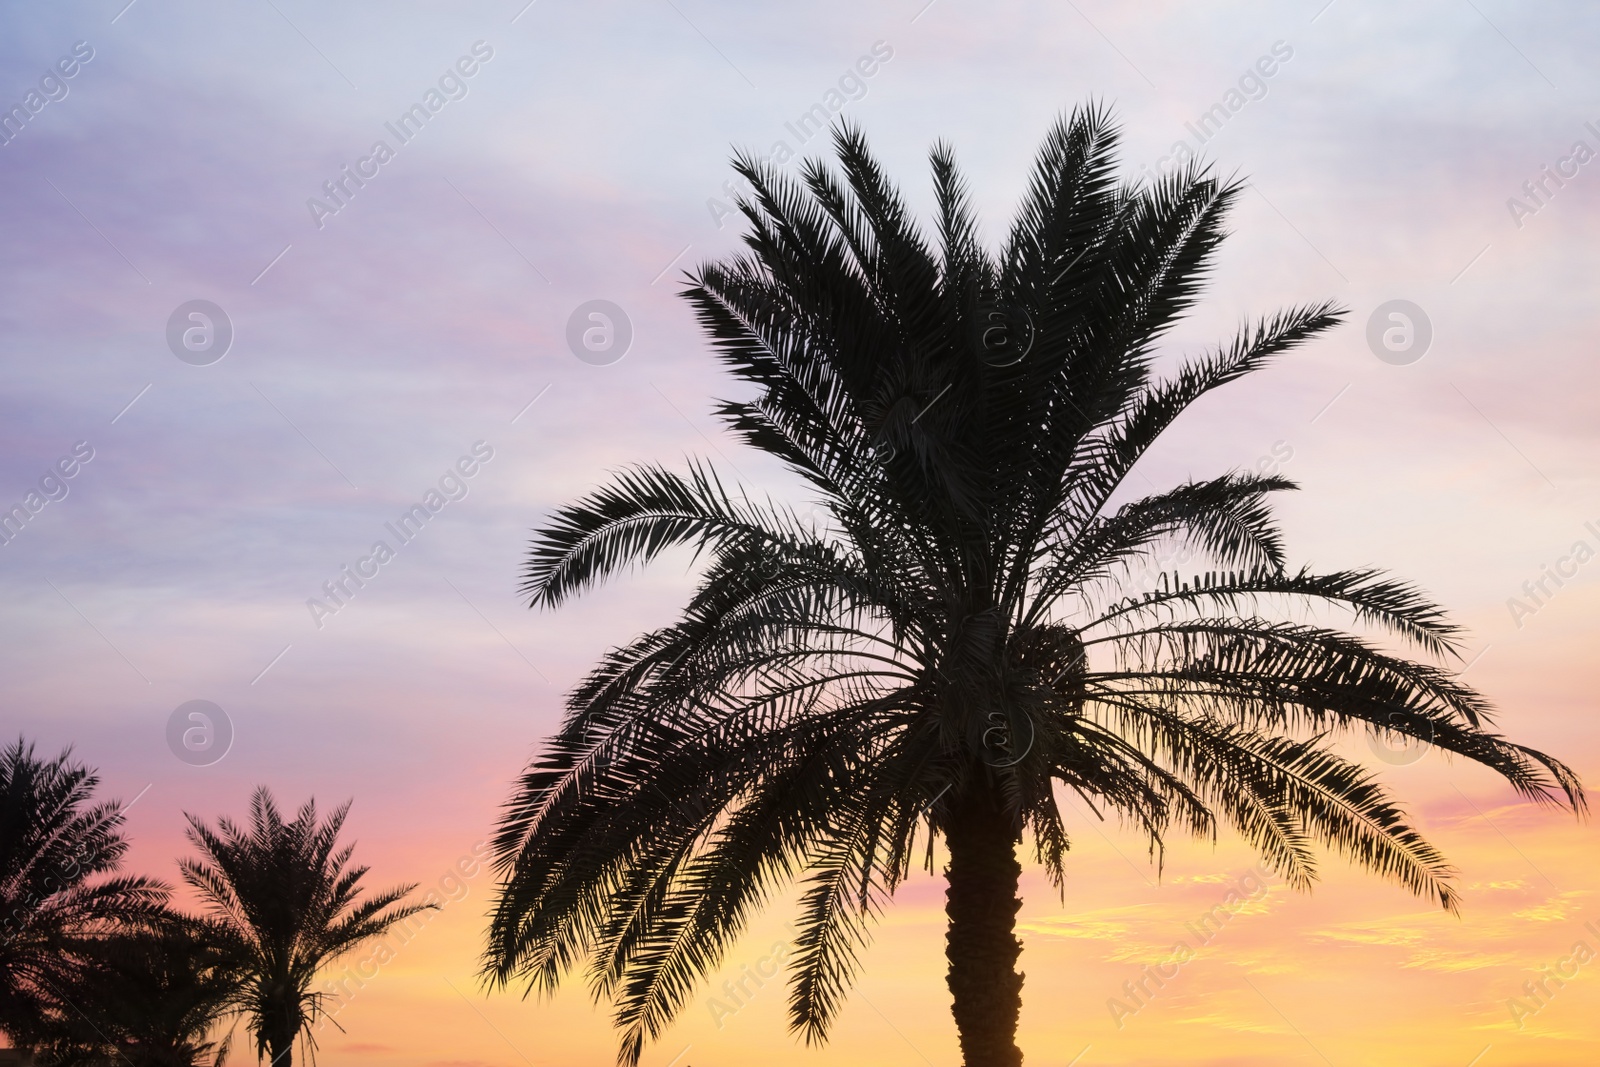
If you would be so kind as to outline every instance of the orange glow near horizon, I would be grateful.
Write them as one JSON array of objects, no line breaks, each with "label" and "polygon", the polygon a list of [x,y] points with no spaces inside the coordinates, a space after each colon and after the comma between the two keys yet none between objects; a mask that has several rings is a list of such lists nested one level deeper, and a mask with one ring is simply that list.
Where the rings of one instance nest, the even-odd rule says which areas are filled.
[{"label": "orange glow near horizon", "polygon": [[[1447,784],[1421,823],[1461,870],[1462,912],[1454,917],[1329,856],[1322,882],[1308,895],[1258,875],[1257,861],[1235,841],[1175,844],[1159,876],[1135,840],[1078,812],[1064,900],[1036,869],[1025,875],[1019,926],[1026,979],[1020,1041],[1029,1063],[1143,1065],[1170,1062],[1177,1047],[1187,1062],[1251,1067],[1302,1062],[1393,1064],[1472,1062],[1565,1067],[1593,1063],[1600,992],[1588,965],[1600,938],[1587,881],[1594,873],[1587,832],[1568,817],[1456,793]],[[784,976],[752,981],[752,966],[781,956],[791,934],[792,898],[781,898],[762,914],[685,1006],[676,1025],[644,1053],[647,1067],[738,1063],[949,1063],[958,1055],[944,987],[942,881],[922,873],[904,887],[862,957],[861,975],[827,1047],[810,1051],[786,1030]],[[321,1055],[376,1065],[429,1066],[610,1063],[616,1047],[605,1009],[590,1002],[579,975],[553,1000],[521,999],[519,989],[485,994],[474,975],[488,884],[478,878],[388,962],[360,984],[334,1017],[349,1035],[324,1029]],[[451,1035],[449,1056],[421,1054],[442,1034]],[[1441,767],[1411,775],[1441,785]]]}]

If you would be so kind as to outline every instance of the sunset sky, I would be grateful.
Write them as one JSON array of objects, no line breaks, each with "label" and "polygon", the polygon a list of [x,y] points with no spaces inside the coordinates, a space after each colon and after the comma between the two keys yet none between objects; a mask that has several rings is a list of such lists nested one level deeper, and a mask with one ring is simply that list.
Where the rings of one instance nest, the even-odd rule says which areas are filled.
[{"label": "sunset sky", "polygon": [[[816,106],[859,123],[919,211],[931,204],[926,153],[938,138],[954,144],[993,244],[1006,231],[1039,143],[1057,114],[1094,97],[1115,107],[1130,178],[1185,147],[1249,179],[1205,301],[1167,343],[1190,353],[1279,306],[1334,297],[1351,309],[1346,325],[1303,351],[1197,405],[1138,468],[1155,487],[1267,463],[1302,486],[1280,502],[1292,559],[1325,568],[1378,564],[1420,583],[1469,628],[1467,677],[1498,706],[1500,729],[1600,780],[1595,618],[1600,607],[1600,371],[1594,294],[1600,267],[1600,10],[1573,2],[1305,0],[1292,3],[739,3],[678,0],[324,4],[303,0],[27,0],[0,11],[0,109],[39,103],[0,146],[0,509],[55,494],[0,551],[0,727],[100,768],[105,795],[129,800],[130,868],[175,881],[185,813],[240,816],[261,782],[286,804],[355,802],[347,827],[376,887],[414,881],[450,903],[352,992],[319,1038],[321,1063],[359,1067],[601,1067],[614,1059],[615,1035],[579,981],[551,1003],[481,990],[474,978],[492,877],[472,865],[514,777],[557,723],[562,695],[603,650],[672,617],[693,580],[679,554],[554,613],[529,611],[516,592],[530,528],[623,463],[707,455],[731,481],[799,503],[792,480],[732,442],[709,413],[731,391],[678,293],[684,270],[737,248],[738,218],[726,215],[729,152],[819,154],[825,141],[797,123]],[[1386,761],[1354,741],[1459,870],[1462,915],[1448,916],[1330,855],[1310,896],[1249,874],[1256,859],[1235,839],[1173,842],[1159,871],[1136,837],[1076,808],[1064,901],[1034,868],[1025,873],[1022,1048],[1035,1067],[1190,1064],[1218,1067],[1561,1067],[1600,1062],[1600,865],[1594,824],[1517,800],[1493,774],[1428,753]],[[792,909],[778,900],[643,1062],[648,1067],[950,1064],[958,1054],[944,983],[942,881],[921,875],[885,917],[829,1047],[809,1050],[785,1030],[782,972],[728,1014],[722,983],[784,954]],[[634,335],[621,361],[592,366],[568,350],[568,316],[596,298],[624,308]],[[223,759],[195,767],[168,749],[168,719],[192,699],[223,708],[234,736]],[[225,357],[199,366],[169,349],[168,319],[195,299],[221,307],[234,334]],[[1433,338],[1420,360],[1385,363],[1368,344],[1368,319],[1395,299],[1423,309]],[[1125,993],[1242,882],[1225,925],[1138,1005]],[[397,550],[336,613],[306,606],[381,539]],[[404,545],[385,530],[455,469],[449,503]],[[388,129],[433,89],[442,105],[405,141]],[[1535,1000],[1523,985],[1574,967]]]}]

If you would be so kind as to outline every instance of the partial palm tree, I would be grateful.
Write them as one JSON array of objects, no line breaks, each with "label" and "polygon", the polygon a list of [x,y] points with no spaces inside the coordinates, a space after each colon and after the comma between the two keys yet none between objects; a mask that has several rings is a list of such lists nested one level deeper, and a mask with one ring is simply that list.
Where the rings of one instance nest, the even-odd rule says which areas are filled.
[{"label": "partial palm tree", "polygon": [[[1160,375],[1167,333],[1194,303],[1241,185],[1194,166],[1147,183],[1118,180],[1115,125],[1099,105],[1065,117],[1047,137],[1016,220],[998,251],[984,249],[951,150],[932,150],[936,216],[926,237],[853,128],[835,132],[839,170],[808,161],[797,181],[742,155],[748,254],[700,267],[686,293],[720,358],[745,388],[718,411],[735,434],[797,474],[825,521],[727,489],[711,467],[637,466],[549,519],[532,544],[525,584],[533,606],[554,607],[606,577],[684,545],[705,561],[682,620],[616,647],[570,695],[565,726],[516,784],[494,842],[501,879],[485,957],[486,978],[548,992],[581,963],[596,996],[613,1001],[625,1064],[666,1027],[767,898],[797,880],[802,890],[789,977],[789,1023],[811,1043],[826,1039],[874,920],[919,859],[931,872],[943,846],[949,995],[966,1065],[1014,1067],[1022,981],[1014,926],[1023,844],[1059,887],[1070,842],[1061,808],[1072,797],[1143,835],[1155,855],[1174,831],[1209,837],[1229,824],[1293,887],[1316,879],[1319,847],[1331,849],[1450,911],[1459,906],[1449,867],[1372,775],[1334,749],[1341,736],[1412,737],[1495,770],[1523,797],[1582,808],[1580,784],[1561,762],[1492,733],[1487,700],[1430,660],[1457,654],[1462,634],[1416,588],[1375,571],[1290,568],[1266,498],[1295,486],[1281,477],[1231,471],[1139,497],[1127,487],[1134,466],[1185,407],[1335,325],[1342,312],[1326,302],[1279,312]],[[1184,543],[1200,553],[1193,572],[1134,582],[1166,549]]]},{"label": "partial palm tree", "polygon": [[432,905],[405,903],[414,885],[399,886],[364,899],[360,883],[369,868],[350,865],[355,845],[339,847],[337,840],[350,806],[347,802],[319,821],[314,801],[307,801],[293,820],[284,821],[270,792],[262,786],[252,794],[248,827],[220,818],[214,830],[191,814],[187,836],[202,855],[179,862],[183,879],[198,892],[215,938],[233,958],[240,984],[231,1005],[246,1018],[259,1057],[267,1057],[273,1067],[291,1067],[297,1037],[314,1050],[312,1029],[320,1016],[325,994],[312,988],[316,975],[336,958],[381,935],[397,923]]},{"label": "partial palm tree", "polygon": [[221,1067],[230,1047],[231,1029],[225,1027],[240,985],[235,963],[222,938],[205,923],[174,914],[99,936],[81,939],[67,953],[74,970],[65,1005],[52,1013],[40,1050],[42,1061],[54,1067],[102,1067],[113,1063],[134,1067]]},{"label": "partial palm tree", "polygon": [[36,1040],[38,1023],[57,1009],[73,974],[65,949],[75,939],[159,912],[169,893],[167,886],[143,876],[116,876],[128,846],[123,834],[124,812],[119,800],[93,800],[100,781],[96,773],[70,758],[70,749],[49,760],[35,756],[35,746],[20,739],[0,752],[0,1030],[17,1046],[28,1047]]}]

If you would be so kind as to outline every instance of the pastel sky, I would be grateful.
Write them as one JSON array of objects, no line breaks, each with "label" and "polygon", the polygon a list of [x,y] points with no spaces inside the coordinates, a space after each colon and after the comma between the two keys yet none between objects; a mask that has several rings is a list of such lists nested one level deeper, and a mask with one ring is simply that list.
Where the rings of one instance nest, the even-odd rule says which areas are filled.
[{"label": "pastel sky", "polygon": [[[510,781],[557,722],[561,695],[605,648],[670,617],[691,582],[680,555],[553,614],[528,612],[515,592],[530,527],[623,463],[703,454],[755,491],[792,497],[793,483],[731,442],[708,413],[729,390],[677,292],[683,269],[736,248],[737,221],[717,218],[732,147],[820,151],[789,128],[813,106],[840,100],[921,210],[928,206],[927,149],[947,138],[967,171],[991,242],[1005,231],[1039,142],[1057,113],[1093,97],[1111,103],[1124,124],[1127,172],[1155,166],[1181,141],[1249,180],[1206,302],[1170,339],[1171,352],[1191,351],[1284,304],[1333,297],[1351,307],[1349,323],[1305,352],[1200,404],[1140,467],[1151,485],[1270,464],[1303,487],[1280,505],[1294,558],[1322,567],[1382,564],[1427,587],[1471,629],[1468,677],[1497,703],[1502,728],[1600,780],[1595,619],[1600,549],[1595,286],[1600,265],[1600,13],[1592,5],[1481,0],[976,4],[968,0],[777,4],[673,0],[325,4],[300,0],[22,0],[0,10],[0,108],[52,95],[0,149],[0,509],[18,504],[82,441],[93,456],[0,552],[0,727],[100,767],[107,795],[130,800],[131,868],[174,879],[184,813],[239,816],[258,782],[288,803],[356,801],[348,825],[374,883],[456,887],[452,870],[489,833]],[[1159,873],[1134,838],[1077,810],[1065,900],[1027,874],[1022,1042],[1030,1065],[1555,1067],[1600,1060],[1600,963],[1569,963],[1578,941],[1600,951],[1600,876],[1594,826],[1519,802],[1491,775],[1438,757],[1388,763],[1356,744],[1460,869],[1463,915],[1446,917],[1331,856],[1312,896],[1266,884],[1134,1014],[1109,1005],[1236,887],[1254,860],[1236,841],[1174,843]],[[549,1003],[482,993],[473,980],[489,877],[482,873],[349,999],[320,1039],[322,1062],[370,1067],[542,1067],[612,1063],[614,1034],[579,984]],[[644,1064],[949,1064],[957,1055],[943,981],[941,882],[921,877],[887,915],[830,1047],[807,1050],[783,1029],[784,992],[770,982],[730,1016],[712,1002],[724,982],[782,952],[790,913],[777,903]],[[315,620],[306,605],[482,441],[467,487],[335,614]],[[567,348],[568,316],[593,298],[624,308],[634,339],[620,362],[591,366]],[[220,762],[192,767],[167,747],[168,718],[191,699],[220,705],[235,736]],[[235,336],[219,362],[192,366],[168,348],[168,317],[193,299],[221,306]],[[1375,357],[1367,320],[1392,299],[1421,307],[1433,334],[1423,358],[1400,366]],[[385,130],[466,57],[473,60],[421,132],[404,145]],[[347,167],[378,167],[334,215],[307,207]],[[1524,983],[1577,965],[1577,975],[1514,1021]],[[1550,565],[1570,574],[1528,611],[1508,606]],[[1189,126],[1220,102],[1226,117],[1201,146]],[[73,77],[48,78],[82,41]],[[394,157],[362,165],[382,138]]]}]

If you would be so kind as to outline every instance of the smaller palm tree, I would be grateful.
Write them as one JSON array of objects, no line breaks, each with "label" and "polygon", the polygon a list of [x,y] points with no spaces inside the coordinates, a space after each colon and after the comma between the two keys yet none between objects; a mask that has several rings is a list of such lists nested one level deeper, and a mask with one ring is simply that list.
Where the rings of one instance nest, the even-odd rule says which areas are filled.
[{"label": "smaller palm tree", "polygon": [[30,1047],[39,1040],[39,1024],[62,1006],[59,1000],[74,976],[66,949],[76,938],[160,912],[169,892],[165,885],[144,877],[102,877],[115,874],[128,847],[122,832],[124,813],[119,801],[92,802],[99,780],[94,771],[70,760],[70,749],[50,761],[36,757],[34,746],[20,739],[0,752],[0,1030],[18,1047]]},{"label": "smaller palm tree", "polygon": [[67,953],[76,971],[65,999],[69,1002],[50,1020],[40,1050],[51,1067],[97,1067],[112,1063],[127,1067],[220,1067],[230,1049],[231,1033],[219,1033],[239,988],[235,962],[210,924],[171,913],[156,920],[106,935],[84,939]]},{"label": "smaller palm tree", "polygon": [[312,990],[316,974],[341,955],[386,932],[392,925],[433,905],[404,903],[415,885],[399,886],[363,900],[359,884],[369,868],[350,864],[355,846],[337,847],[337,840],[350,806],[348,801],[319,822],[314,801],[307,801],[292,821],[284,821],[270,792],[262,786],[252,795],[248,828],[220,818],[214,831],[189,813],[187,836],[203,857],[179,861],[183,880],[199,892],[219,942],[233,956],[241,980],[231,1006],[248,1020],[258,1056],[269,1056],[272,1067],[291,1067],[293,1045],[298,1036],[315,1049],[312,1027],[321,1013],[324,994]]}]

